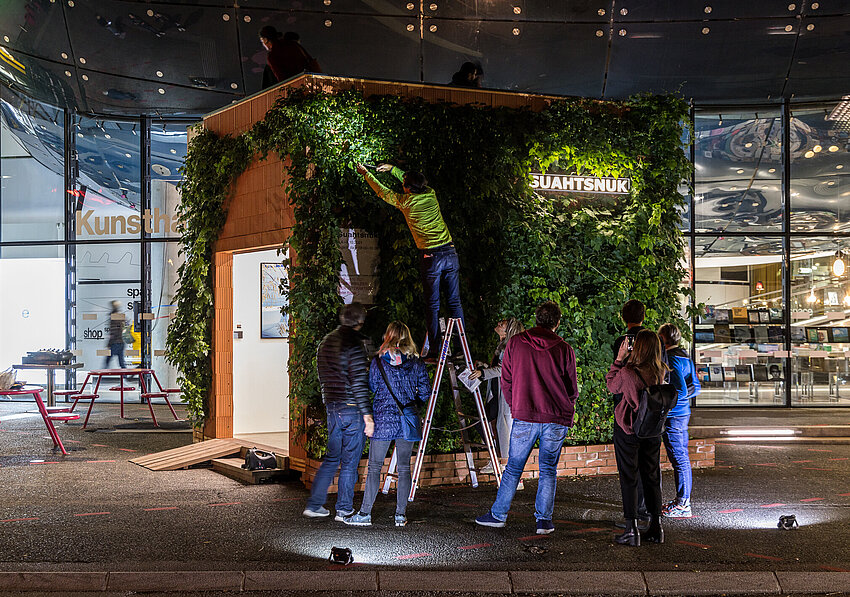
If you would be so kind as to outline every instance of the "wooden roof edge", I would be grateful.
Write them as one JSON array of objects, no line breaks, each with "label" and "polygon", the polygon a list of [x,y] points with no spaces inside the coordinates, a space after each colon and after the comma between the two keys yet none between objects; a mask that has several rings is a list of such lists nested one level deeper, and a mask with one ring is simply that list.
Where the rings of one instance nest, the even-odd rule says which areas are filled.
[{"label": "wooden roof edge", "polygon": [[[215,116],[237,108],[264,95],[276,94],[283,88],[295,89],[324,81],[342,82],[354,84],[377,85],[396,85],[403,86],[408,89],[433,90],[446,90],[490,96],[494,95],[536,98],[550,101],[557,101],[571,99],[578,99],[602,105],[616,106],[622,102],[596,98],[577,96],[545,94],[484,88],[458,87],[446,84],[426,83],[352,77],[338,76],[322,74],[303,73],[278,84],[220,108],[203,116],[204,121]],[[474,104],[478,102],[467,102],[467,104]]]}]

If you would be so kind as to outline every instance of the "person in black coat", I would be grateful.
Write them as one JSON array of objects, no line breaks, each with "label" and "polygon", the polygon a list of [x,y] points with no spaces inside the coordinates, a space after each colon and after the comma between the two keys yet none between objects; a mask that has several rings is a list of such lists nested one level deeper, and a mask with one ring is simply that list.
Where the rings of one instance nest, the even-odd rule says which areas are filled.
[{"label": "person in black coat", "polygon": [[329,516],[330,512],[324,507],[328,489],[336,473],[340,470],[335,520],[341,521],[354,513],[353,498],[358,476],[358,467],[366,436],[371,437],[374,431],[368,374],[369,366],[363,342],[365,338],[359,331],[365,321],[366,311],[358,302],[343,307],[339,314],[340,325],[322,339],[317,352],[317,369],[323,400],[327,410],[328,444],[326,455],[313,481],[311,494],[302,515],[312,518]]}]

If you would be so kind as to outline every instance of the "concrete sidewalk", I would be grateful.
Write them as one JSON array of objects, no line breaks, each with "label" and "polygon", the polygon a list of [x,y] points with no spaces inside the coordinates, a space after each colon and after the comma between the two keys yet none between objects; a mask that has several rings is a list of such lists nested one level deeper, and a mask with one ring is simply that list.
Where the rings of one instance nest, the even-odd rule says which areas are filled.
[{"label": "concrete sidewalk", "polygon": [[555,593],[569,595],[758,595],[841,593],[850,591],[850,573],[834,572],[700,572],[522,571],[374,571],[348,569],[335,571],[289,571],[265,570],[139,572],[135,571],[88,572],[0,572],[0,592],[160,592],[183,593],[216,591],[237,592],[276,591],[299,592],[331,592],[346,591],[372,593],[376,591],[426,593],[522,594]]}]

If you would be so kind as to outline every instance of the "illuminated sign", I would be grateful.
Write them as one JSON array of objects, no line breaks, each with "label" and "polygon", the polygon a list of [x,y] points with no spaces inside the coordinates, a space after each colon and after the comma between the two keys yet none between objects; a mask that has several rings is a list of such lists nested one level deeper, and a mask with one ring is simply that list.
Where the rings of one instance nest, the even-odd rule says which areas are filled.
[{"label": "illuminated sign", "polygon": [[178,216],[162,212],[157,207],[152,211],[147,209],[141,214],[135,214],[127,216],[94,216],[94,210],[76,211],[76,230],[78,234],[97,235],[138,234],[143,230],[149,234],[156,233],[177,234]]},{"label": "illuminated sign", "polygon": [[579,175],[545,174],[538,173],[531,173],[532,180],[531,187],[536,190],[554,192],[573,192],[623,195],[629,193],[631,188],[631,180],[627,178],[599,177]]}]

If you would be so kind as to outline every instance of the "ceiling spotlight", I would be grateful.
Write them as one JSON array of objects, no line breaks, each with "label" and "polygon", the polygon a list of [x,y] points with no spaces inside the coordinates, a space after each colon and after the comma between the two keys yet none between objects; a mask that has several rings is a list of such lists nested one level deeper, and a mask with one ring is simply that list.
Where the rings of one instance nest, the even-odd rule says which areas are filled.
[{"label": "ceiling spotlight", "polygon": [[80,63],[82,64],[86,64],[86,59],[84,57],[80,57],[79,60]]},{"label": "ceiling spotlight", "polygon": [[225,13],[222,15],[222,19],[225,21],[229,21],[230,19],[230,15],[226,13]]},{"label": "ceiling spotlight", "polygon": [[793,26],[789,24],[790,25],[786,25],[784,29],[785,29],[786,32],[790,32],[793,30]]},{"label": "ceiling spotlight", "polygon": [[736,170],[736,173],[739,174],[739,175],[744,173],[744,170],[743,169],[740,169]]},{"label": "ceiling spotlight", "polygon": [[67,59],[68,58],[68,54],[62,51],[61,56],[63,59]]},{"label": "ceiling spotlight", "polygon": [[437,31],[437,25],[433,24],[429,26],[429,31],[433,33]]},{"label": "ceiling spotlight", "polygon": [[133,156],[129,153],[125,153],[125,157],[130,158]]},{"label": "ceiling spotlight", "polygon": [[806,297],[806,302],[809,303],[815,303],[817,300],[817,298],[814,291],[814,288],[812,288],[810,293],[811,294]]},{"label": "ceiling spotlight", "polygon": [[775,173],[776,169],[775,168],[771,168],[767,171],[770,173]]},{"label": "ceiling spotlight", "polygon": [[836,165],[836,169],[840,169],[839,170],[844,168],[844,165],[842,164],[838,164],[840,165]]},{"label": "ceiling spotlight", "polygon": [[324,22],[325,27],[331,27],[333,23],[331,19],[326,19]]},{"label": "ceiling spotlight", "polygon": [[815,27],[814,24],[808,24],[806,28],[809,32],[810,31],[814,30]]},{"label": "ceiling spotlight", "polygon": [[788,10],[791,11],[795,10],[796,8],[796,4],[792,3],[788,5]]},{"label": "ceiling spotlight", "polygon": [[515,37],[516,36],[520,35],[520,29],[518,28],[514,28],[512,29],[512,33]]},{"label": "ceiling spotlight", "polygon": [[618,32],[619,35],[622,36],[626,36],[627,34],[627,30],[625,29],[620,29]]},{"label": "ceiling spotlight", "polygon": [[413,24],[409,24],[406,26],[406,30],[410,32],[414,31],[415,28]]},{"label": "ceiling spotlight", "polygon": [[710,32],[710,28],[708,27],[703,27],[701,31],[702,35],[706,35]]},{"label": "ceiling spotlight", "polygon": [[811,158],[815,155],[814,151],[808,150],[810,151],[806,151],[804,155],[805,158]]},{"label": "ceiling spotlight", "polygon": [[67,77],[71,77],[72,75],[73,74],[69,71],[67,70],[66,69],[65,74]]},{"label": "ceiling spotlight", "polygon": [[599,29],[601,30],[596,30],[596,36],[598,37],[602,37],[604,34],[603,30]]},{"label": "ceiling spotlight", "polygon": [[231,85],[230,85],[232,89],[236,89],[238,88],[238,84],[234,82],[235,83],[231,83]]},{"label": "ceiling spotlight", "polygon": [[161,94],[165,94],[166,92],[164,88],[158,88],[158,93]]},{"label": "ceiling spotlight", "polygon": [[156,71],[156,76],[161,78],[162,77],[164,76],[164,73],[161,71]]},{"label": "ceiling spotlight", "polygon": [[603,16],[606,14],[606,10],[604,8],[600,8],[597,12],[597,13],[599,16]]},{"label": "ceiling spotlight", "polygon": [[839,147],[835,145],[831,145],[828,149],[829,152],[835,152],[839,151]]},{"label": "ceiling spotlight", "polygon": [[88,75],[84,74],[80,77],[85,81],[88,81],[89,79]]},{"label": "ceiling spotlight", "polygon": [[844,260],[843,262],[842,252],[839,250],[836,254],[835,259],[832,265],[832,272],[836,277],[840,277],[844,275],[846,268]]},{"label": "ceiling spotlight", "polygon": [[107,133],[103,136],[107,139],[111,139],[111,135]]},{"label": "ceiling spotlight", "polygon": [[246,14],[243,18],[244,22],[249,23],[251,22],[251,16],[247,15]]},{"label": "ceiling spotlight", "polygon": [[823,148],[822,147],[821,145],[816,145],[811,149],[816,153],[817,153],[821,152]]}]

